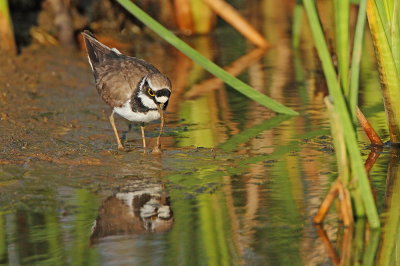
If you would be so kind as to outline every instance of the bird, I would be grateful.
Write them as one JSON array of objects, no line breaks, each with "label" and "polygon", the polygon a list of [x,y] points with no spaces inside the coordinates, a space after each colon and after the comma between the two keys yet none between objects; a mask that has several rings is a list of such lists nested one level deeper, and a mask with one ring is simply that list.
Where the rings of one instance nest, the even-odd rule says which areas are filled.
[{"label": "bird", "polygon": [[86,49],[90,66],[94,75],[96,88],[102,100],[113,109],[109,117],[110,122],[117,140],[118,150],[124,150],[115,125],[114,114],[115,113],[132,122],[140,124],[144,152],[146,152],[145,125],[154,120],[161,119],[160,133],[157,139],[157,146],[153,152],[160,148],[160,138],[164,124],[164,112],[168,105],[172,90],[171,81],[167,76],[159,71],[156,67],[142,59],[125,55],[120,52],[115,48],[111,48],[98,41],[90,31],[84,30],[82,34]]}]

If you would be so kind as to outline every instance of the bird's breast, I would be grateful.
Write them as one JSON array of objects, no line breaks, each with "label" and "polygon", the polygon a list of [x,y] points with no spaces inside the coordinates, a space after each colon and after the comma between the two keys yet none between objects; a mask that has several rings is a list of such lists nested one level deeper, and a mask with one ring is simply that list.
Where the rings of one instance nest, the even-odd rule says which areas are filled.
[{"label": "bird's breast", "polygon": [[160,118],[160,113],[156,110],[149,110],[145,112],[133,111],[130,104],[130,100],[123,105],[124,106],[118,107],[114,107],[114,111],[119,115],[130,121],[135,122],[140,122],[147,123]]}]

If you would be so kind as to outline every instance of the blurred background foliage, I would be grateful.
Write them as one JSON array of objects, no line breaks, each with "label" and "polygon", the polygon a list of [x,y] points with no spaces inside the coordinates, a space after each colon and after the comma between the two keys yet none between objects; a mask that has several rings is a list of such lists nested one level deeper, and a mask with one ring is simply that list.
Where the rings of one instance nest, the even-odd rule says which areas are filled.
[{"label": "blurred background foliage", "polygon": [[[132,16],[122,7],[116,1],[108,0],[9,0],[9,6],[11,15],[15,29],[15,36],[17,44],[20,49],[34,41],[38,41],[44,43],[52,43],[52,38],[61,41],[58,34],[66,34],[61,32],[59,25],[63,24],[64,27],[72,29],[73,33],[73,38],[77,38],[79,32],[85,29],[90,29],[100,35],[107,35],[117,39],[123,36],[129,36],[133,33],[138,34],[146,30],[140,22]],[[155,19],[168,28],[177,33],[185,35],[210,33],[214,28],[218,21],[216,16],[201,0],[179,1],[138,0],[134,2]],[[239,1],[230,1],[235,5],[244,5]],[[190,6],[184,6],[185,3]]]}]

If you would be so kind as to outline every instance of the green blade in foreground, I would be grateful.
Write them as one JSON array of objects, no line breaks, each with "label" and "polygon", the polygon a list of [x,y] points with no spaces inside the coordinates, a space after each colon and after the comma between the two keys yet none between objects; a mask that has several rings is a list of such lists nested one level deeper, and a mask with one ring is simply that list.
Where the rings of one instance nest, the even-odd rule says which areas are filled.
[{"label": "green blade in foreground", "polygon": [[334,4],[335,10],[334,14],[335,16],[335,29],[336,49],[338,60],[338,70],[341,83],[344,93],[348,97],[349,95],[349,83],[348,85],[349,77],[349,60],[350,62],[349,53],[350,40],[349,27],[350,5],[349,0],[334,0]]},{"label": "green blade in foreground", "polygon": [[352,119],[355,124],[357,120],[356,114],[356,110],[358,103],[359,79],[361,62],[362,48],[364,37],[365,28],[366,20],[366,6],[367,0],[360,0],[359,7],[355,32],[353,48],[351,66],[350,86],[350,90],[348,99],[349,107],[351,114]]},{"label": "green blade in foreground", "polygon": [[332,96],[335,108],[344,129],[344,135],[347,147],[347,150],[351,159],[351,167],[355,185],[358,184],[366,213],[370,226],[375,229],[380,227],[380,222],[368,178],[363,163],[358,145],[354,128],[351,120],[349,111],[344,98],[333,64],[325,39],[319,19],[314,0],[304,0],[303,2],[305,7],[318,55],[321,61],[328,87],[329,93]]},{"label": "green blade in foreground", "polygon": [[148,15],[136,5],[129,0],[117,0],[123,7],[147,26],[154,31],[164,39],[183,53],[197,63],[204,67],[208,71],[219,78],[232,87],[249,98],[278,113],[293,115],[298,115],[297,112],[273,100],[267,96],[254,89],[238,79],[234,77],[214,63],[201,55],[201,54],[181,40],[168,30]]},{"label": "green blade in foreground", "polygon": [[400,85],[399,72],[396,66],[396,62],[395,57],[399,56],[398,54],[394,54],[391,45],[391,40],[390,33],[389,26],[385,25],[385,21],[388,19],[382,11],[383,7],[383,1],[372,0],[367,2],[367,14],[370,31],[373,38],[375,51],[376,56],[379,68],[380,77],[382,85],[381,85],[386,113],[387,115],[390,138],[393,143],[400,143],[400,105],[398,104],[400,100]]}]

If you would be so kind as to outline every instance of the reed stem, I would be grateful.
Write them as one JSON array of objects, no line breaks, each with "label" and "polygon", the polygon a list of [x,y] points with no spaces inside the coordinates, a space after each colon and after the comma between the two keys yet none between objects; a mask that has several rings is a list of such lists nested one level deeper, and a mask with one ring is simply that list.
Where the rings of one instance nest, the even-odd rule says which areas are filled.
[{"label": "reed stem", "polygon": [[13,54],[16,54],[17,50],[15,41],[14,36],[13,26],[9,10],[8,1],[9,0],[0,0],[0,49],[9,52]]}]

